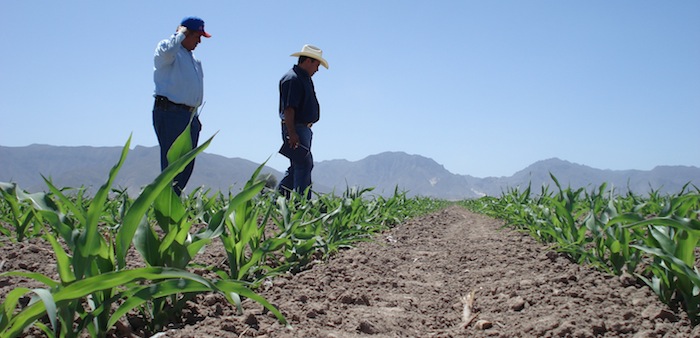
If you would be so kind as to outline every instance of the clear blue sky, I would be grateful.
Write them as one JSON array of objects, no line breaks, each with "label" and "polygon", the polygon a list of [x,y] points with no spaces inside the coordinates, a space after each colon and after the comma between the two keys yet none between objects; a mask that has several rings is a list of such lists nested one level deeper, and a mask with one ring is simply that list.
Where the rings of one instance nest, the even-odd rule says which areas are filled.
[{"label": "clear blue sky", "polygon": [[313,128],[315,161],[338,159],[356,160],[385,151],[402,151],[432,158],[453,173],[477,176],[508,176],[534,162],[553,157],[602,169],[650,169],[658,165],[700,165],[700,1],[312,1],[148,1],[7,1],[3,3],[2,55],[0,61],[1,145],[122,146],[133,132],[132,145],[157,146],[151,120],[153,51],[158,41],[172,35],[183,16],[201,16],[213,38],[203,40],[194,53],[204,63],[206,103],[202,113],[202,140],[217,133],[207,152],[261,163],[271,156],[270,165],[282,171],[288,162],[275,152],[280,147],[277,81],[297,60],[289,55],[308,43],[321,47],[331,69],[322,69],[313,77],[321,105],[321,121]]}]

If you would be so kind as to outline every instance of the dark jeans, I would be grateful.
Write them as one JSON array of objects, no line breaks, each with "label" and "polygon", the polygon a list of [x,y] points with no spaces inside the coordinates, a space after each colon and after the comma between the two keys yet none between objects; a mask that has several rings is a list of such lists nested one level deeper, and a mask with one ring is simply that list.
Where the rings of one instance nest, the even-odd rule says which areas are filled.
[{"label": "dark jeans", "polygon": [[[160,147],[160,156],[161,170],[164,170],[168,165],[167,153],[170,148],[176,139],[185,129],[190,122],[192,123],[190,132],[193,149],[197,146],[199,136],[201,129],[201,123],[197,116],[192,117],[192,113],[186,109],[178,106],[172,105],[155,104],[153,111],[153,123],[155,131]],[[174,178],[173,184],[175,192],[179,196],[184,189],[192,174],[194,166],[194,160],[187,165],[185,169]]]},{"label": "dark jeans", "polygon": [[313,157],[310,150],[312,141],[313,132],[309,127],[303,124],[296,124],[295,128],[300,140],[300,144],[298,148],[292,150],[288,147],[287,138],[288,134],[285,125],[282,126],[282,134],[283,146],[281,153],[290,159],[290,165],[285,174],[278,187],[278,191],[289,198],[292,190],[302,195],[306,190],[306,198],[311,199],[311,189],[307,190],[311,185],[311,172],[313,168]]}]

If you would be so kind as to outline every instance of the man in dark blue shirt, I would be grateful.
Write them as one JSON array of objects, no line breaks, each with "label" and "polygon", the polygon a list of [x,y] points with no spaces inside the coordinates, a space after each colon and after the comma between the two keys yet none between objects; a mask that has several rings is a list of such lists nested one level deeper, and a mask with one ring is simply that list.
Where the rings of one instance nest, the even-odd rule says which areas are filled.
[{"label": "man in dark blue shirt", "polygon": [[282,136],[283,144],[279,152],[290,160],[290,165],[284,177],[280,182],[278,190],[289,199],[292,190],[305,195],[308,200],[311,196],[311,172],[313,168],[313,158],[311,152],[312,131],[310,127],[320,119],[320,108],[311,77],[317,72],[320,65],[328,69],[328,63],[322,56],[322,50],[312,45],[305,45],[300,52],[295,53],[290,56],[298,56],[298,63],[281,78],[279,85],[280,98],[279,103],[279,115],[281,119]]}]

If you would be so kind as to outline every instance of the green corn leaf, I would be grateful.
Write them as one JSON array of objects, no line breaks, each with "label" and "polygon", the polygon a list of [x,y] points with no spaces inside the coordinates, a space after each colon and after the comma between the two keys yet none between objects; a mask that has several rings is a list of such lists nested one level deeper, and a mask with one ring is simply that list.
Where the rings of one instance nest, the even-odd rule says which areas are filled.
[{"label": "green corn leaf", "polygon": [[614,240],[610,246],[610,251],[614,254],[616,254],[620,253],[621,249],[621,244],[619,240]]},{"label": "green corn leaf", "polygon": [[188,152],[182,157],[173,162],[164,170],[159,175],[152,183],[145,187],[142,193],[138,196],[129,209],[124,217],[121,228],[117,234],[116,247],[116,256],[119,268],[126,266],[125,258],[126,253],[141,219],[155,199],[156,199],[164,188],[170,188],[173,178],[180,172],[199,154],[207,148],[211,142],[214,136],[209,139],[198,147]]},{"label": "green corn leaf", "polygon": [[38,212],[41,216],[45,223],[50,225],[66,242],[69,246],[73,245],[72,235],[74,230],[69,226],[63,223],[62,219],[63,215],[58,210],[54,211],[44,210],[39,210]]},{"label": "green corn leaf", "polygon": [[20,189],[16,190],[17,197],[21,200],[25,201],[30,201],[35,209],[42,210],[56,210],[57,208],[56,204],[49,198],[49,195],[43,192],[32,193],[28,193]]},{"label": "green corn leaf", "polygon": [[50,243],[53,249],[56,259],[57,269],[62,283],[67,284],[77,280],[73,270],[71,268],[71,259],[61,246],[53,235],[49,233],[45,233],[45,237]]},{"label": "green corn leaf", "polygon": [[256,183],[246,187],[233,198],[230,202],[230,208],[236,209],[242,204],[254,198],[258,194],[259,194],[262,189],[265,185],[265,181],[260,181]]},{"label": "green corn leaf", "polygon": [[[671,254],[665,252],[658,248],[651,248],[643,246],[635,245],[631,245],[631,246],[643,251],[654,255],[666,261],[671,263],[671,269],[676,272],[679,277],[687,278],[693,283],[696,288],[700,288],[700,274],[692,267],[687,264],[680,259],[676,257]],[[685,290],[680,290],[688,294],[693,294],[693,288]]]},{"label": "green corn leaf", "polygon": [[167,280],[142,287],[136,292],[125,298],[125,300],[112,314],[108,322],[108,327],[112,327],[118,320],[132,310],[154,299],[160,298],[176,294],[195,293],[209,292],[217,290],[210,285],[205,285],[195,281],[186,279],[181,279],[177,280]]},{"label": "green corn leaf", "polygon": [[159,253],[159,241],[154,231],[150,226],[146,217],[144,216],[138,226],[133,237],[133,242],[136,249],[141,255],[146,263],[151,266],[163,266],[163,262]]},{"label": "green corn leaf", "polygon": [[[195,274],[180,269],[151,267],[128,270],[123,270],[111,272],[96,276],[86,278],[75,282],[64,287],[57,288],[52,294],[54,303],[58,304],[59,309],[63,302],[71,301],[81,299],[99,291],[111,289],[126,285],[130,285],[136,281],[147,280],[155,281],[165,279],[178,279],[182,278],[196,281],[203,285],[207,285],[214,290],[214,285],[208,280]],[[28,306],[10,320],[8,327],[2,332],[0,332],[0,336],[5,337],[15,337],[20,334],[23,330],[46,313],[46,307],[44,302],[37,302]],[[14,273],[10,275],[28,275],[26,274]]]},{"label": "green corn leaf", "polygon": [[[76,218],[78,223],[84,225],[86,222],[84,211],[75,204],[67,197],[48,179],[42,175],[42,177],[47,185],[49,189],[53,194],[53,196],[58,197],[60,206],[66,207],[72,212],[72,216]],[[73,241],[70,237],[64,239]]]},{"label": "green corn leaf", "polygon": [[186,211],[181,199],[177,195],[173,189],[163,189],[154,202],[154,212],[159,225],[164,232],[169,233],[172,231],[171,229],[174,225],[179,223],[186,215]]},{"label": "green corn leaf", "polygon": [[243,264],[240,268],[238,272],[238,276],[236,276],[236,279],[241,280],[247,275],[250,269],[258,265],[261,259],[266,252],[266,251],[261,249],[257,249],[252,252],[248,261]]},{"label": "green corn leaf", "polygon": [[31,289],[24,287],[16,287],[9,292],[8,292],[2,304],[2,315],[0,319],[0,332],[4,331],[13,315],[17,306],[18,306],[20,298],[24,297],[27,293],[31,292]]},{"label": "green corn leaf", "polygon": [[36,322],[35,325],[38,328],[46,335],[46,338],[56,338],[56,334],[47,326],[44,324],[40,322]]},{"label": "green corn leaf", "polygon": [[662,292],[661,282],[659,278],[654,276],[650,279],[645,276],[637,274],[634,274],[640,279],[651,288],[654,293],[660,296],[662,296],[663,290]]},{"label": "green corn leaf", "polygon": [[[681,259],[688,265],[693,265],[695,260],[694,251],[700,238],[700,221],[676,217],[658,217],[634,223],[625,227],[634,228],[642,226],[649,226],[650,232],[655,240],[657,240],[665,252],[674,254]],[[673,238],[657,229],[656,226],[664,226],[676,229],[676,234]]]},{"label": "green corn leaf", "polygon": [[187,246],[187,251],[189,256],[191,257],[195,257],[204,247],[205,246],[211,243],[211,238],[203,238],[193,242]]},{"label": "green corn leaf", "polygon": [[100,187],[90,203],[86,217],[85,232],[80,240],[82,245],[80,253],[84,257],[100,255],[100,250],[106,246],[104,239],[99,232],[98,223],[104,209],[107,198],[118,172],[121,168],[125,161],[128,153],[131,139],[131,134],[122,150],[120,158],[115,166],[110,170],[107,182]]},{"label": "green corn leaf", "polygon": [[167,252],[170,258],[170,262],[165,266],[170,266],[183,269],[187,267],[187,264],[191,261],[194,256],[190,255],[187,247],[179,242],[173,242]]},{"label": "green corn leaf", "polygon": [[677,244],[676,249],[675,256],[679,258],[687,264],[687,265],[692,266],[695,264],[695,250],[697,245],[700,238],[696,232],[690,232],[682,230],[677,232],[675,240]]},{"label": "green corn leaf", "polygon": [[608,225],[617,224],[625,224],[629,228],[631,223],[632,224],[643,221],[644,219],[642,216],[636,213],[625,213],[627,214],[618,215],[611,218],[607,223]]},{"label": "green corn leaf", "polygon": [[[220,280],[215,283],[218,290],[224,293],[228,297],[232,295],[239,295],[253,300],[262,305],[276,316],[280,323],[289,325],[287,321],[280,311],[263,297],[253,292],[239,281],[227,280]],[[237,302],[229,300],[233,304]]]},{"label": "green corn leaf", "polygon": [[177,232],[171,231],[173,232],[166,233],[166,234],[161,241],[159,245],[158,252],[161,255],[167,252],[170,247],[177,243],[175,240],[177,236]]},{"label": "green corn leaf", "polygon": [[630,224],[626,224],[625,227],[632,228],[636,228],[642,226],[651,225],[655,225],[666,226],[681,230],[684,230],[697,235],[700,234],[700,221],[693,221],[689,219],[685,218],[675,217],[656,217],[641,221]]},{"label": "green corn leaf", "polygon": [[213,239],[219,237],[223,232],[225,227],[223,223],[226,209],[221,209],[223,210],[219,210],[214,214],[209,222],[205,231],[196,233],[193,237],[197,240],[202,239]]},{"label": "green corn leaf", "polygon": [[257,180],[258,182],[258,177],[262,169],[266,164],[269,159],[269,156],[268,159],[265,161],[260,165],[259,165],[251,176],[251,177],[246,183],[246,188],[256,184]]},{"label": "green corn leaf", "polygon": [[180,222],[177,226],[178,231],[176,233],[175,241],[181,244],[187,244],[193,240],[190,231],[192,227],[192,223],[186,218],[188,217],[183,217]]},{"label": "green corn leaf", "polygon": [[194,111],[191,115],[190,120],[184,131],[177,137],[171,146],[167,153],[167,157],[168,163],[173,163],[177,160],[183,157],[193,148],[192,144],[191,135],[191,123],[195,115]]},{"label": "green corn leaf", "polygon": [[291,242],[289,238],[271,238],[266,240],[262,243],[262,244],[260,248],[265,251],[268,252],[272,252],[278,250]]},{"label": "green corn leaf", "polygon": [[32,292],[36,293],[42,301],[46,311],[48,318],[55,333],[58,327],[56,318],[57,316],[57,306],[54,300],[53,296],[49,290],[45,289],[32,289]]},{"label": "green corn leaf", "polygon": [[0,273],[0,277],[4,277],[13,276],[28,278],[44,284],[49,288],[58,287],[60,284],[48,277],[42,274],[33,272],[19,271],[7,271],[9,272]]}]

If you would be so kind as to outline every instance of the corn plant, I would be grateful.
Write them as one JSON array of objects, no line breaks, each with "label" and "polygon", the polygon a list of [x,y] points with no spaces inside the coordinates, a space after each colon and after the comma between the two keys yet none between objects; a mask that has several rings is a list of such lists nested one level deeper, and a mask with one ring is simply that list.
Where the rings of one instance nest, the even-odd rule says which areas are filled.
[{"label": "corn plant", "polygon": [[[311,261],[363,240],[368,240],[372,234],[411,217],[445,206],[431,199],[409,199],[397,190],[392,198],[362,196],[373,189],[350,189],[341,197],[319,195],[311,201],[294,192],[289,200],[272,192],[261,193],[269,180],[258,179],[262,164],[256,171],[240,193],[225,197],[220,193],[211,198],[204,189],[195,189],[189,196],[177,197],[170,184],[180,171],[209,145],[211,138],[194,150],[186,137],[181,135],[168,152],[170,165],[132,201],[124,190],[110,188],[127,155],[130,138],[105,183],[91,199],[86,197],[82,188],[70,196],[44,178],[51,192],[44,195],[25,194],[21,199],[16,191],[3,195],[2,210],[20,210],[16,214],[20,224],[35,224],[55,252],[59,279],[55,280],[41,274],[15,271],[5,273],[0,276],[22,276],[45,284],[44,288],[30,289],[19,287],[11,291],[0,308],[0,336],[15,337],[30,325],[36,325],[48,336],[72,337],[85,335],[104,336],[118,320],[132,310],[138,310],[151,320],[148,327],[153,331],[163,326],[167,317],[163,313],[178,310],[184,300],[200,292],[220,292],[240,310],[241,296],[258,302],[273,313],[283,324],[287,322],[277,309],[252,291],[262,279],[286,271],[300,271]],[[228,270],[210,267],[220,279],[211,280],[186,271],[197,253],[218,236],[223,242],[229,263]],[[130,268],[125,255],[132,244],[147,266],[143,268]],[[32,294],[30,305],[19,310],[19,298]],[[195,224],[205,226],[194,232]]]},{"label": "corn plant", "polygon": [[[209,223],[208,227],[193,235],[189,232],[193,224],[182,200],[177,196],[173,189],[163,189],[153,202],[155,217],[160,228],[164,234],[162,239],[158,237],[153,229],[144,222],[140,223],[134,239],[135,246],[150,265],[176,267],[184,270],[195,255],[214,239],[225,233],[222,218]],[[169,163],[176,162],[186,155],[186,150],[191,148],[191,142],[187,128],[175,142],[168,153]],[[167,317],[165,309],[168,303],[165,299],[161,298],[153,301],[151,308],[144,308],[145,312],[155,321],[154,330],[160,329],[159,324]],[[177,298],[172,295],[169,299],[170,306],[178,313],[189,297]],[[240,298],[236,294],[228,296],[240,310]],[[233,199],[238,200],[245,199],[249,194],[245,190]],[[234,280],[241,280],[241,274],[229,276]],[[277,310],[272,310],[284,323],[284,319]],[[157,316],[162,316],[163,320],[159,320]]]},{"label": "corn plant", "polygon": [[585,260],[587,256],[586,251],[580,249],[586,241],[586,234],[587,228],[580,225],[579,221],[586,213],[585,209],[579,207],[578,203],[580,195],[583,193],[584,189],[580,188],[574,191],[569,188],[562,189],[557,179],[550,172],[550,176],[560,191],[555,198],[549,199],[548,203],[553,209],[549,218],[545,220],[551,229],[557,233],[556,239],[561,249],[570,254],[575,260],[580,261]]},{"label": "corn plant", "polygon": [[[109,233],[105,238],[100,231],[98,223],[102,214],[110,187],[128,152],[129,140],[122,151],[120,159],[110,172],[108,180],[97,192],[85,210],[82,198],[73,201],[65,195],[46,178],[44,178],[50,190],[57,199],[57,208],[41,209],[42,213],[56,233],[60,235],[71,253],[72,257],[63,249],[51,232],[44,233],[46,240],[50,242],[55,252],[59,273],[60,283],[47,283],[51,290],[59,290],[78,281],[121,270],[115,263],[115,254]],[[47,312],[57,311],[58,323],[52,323],[53,333],[62,336],[72,336],[86,328],[93,334],[104,335],[108,329],[108,312],[104,312],[90,321],[85,320],[91,310],[93,311],[105,303],[109,304],[116,291],[112,288],[105,288],[89,294],[88,309],[84,305],[85,299],[81,297],[68,299],[58,307],[54,304],[46,305]],[[77,320],[79,324],[74,328],[73,322]],[[9,317],[9,313],[4,313],[3,318]],[[172,171],[173,177],[176,172],[174,167]],[[41,298],[46,303],[47,297]],[[51,318],[55,313],[48,313]],[[19,323],[26,325],[31,323]]]},{"label": "corn plant", "polygon": [[[147,186],[126,211],[121,224],[105,233],[98,226],[107,200],[109,188],[125,160],[129,148],[130,138],[123,149],[120,159],[110,172],[108,179],[84,210],[83,203],[74,203],[49,181],[45,179],[56,200],[55,206],[42,207],[39,211],[44,219],[62,238],[72,255],[65,251],[51,231],[43,235],[54,249],[60,281],[54,281],[44,275],[18,271],[4,273],[0,276],[22,276],[44,283],[48,288],[31,290],[19,287],[10,292],[0,310],[0,337],[15,337],[42,316],[48,315],[50,327],[41,322],[36,324],[49,336],[74,337],[86,330],[93,336],[104,336],[112,325],[125,313],[148,302],[177,294],[195,293],[209,291],[221,292],[232,304],[236,303],[238,295],[244,295],[259,302],[274,313],[282,323],[286,322],[279,311],[260,297],[255,295],[242,283],[235,281],[209,281],[179,268],[150,267],[130,270],[126,268],[126,252],[139,228],[143,229],[148,209],[162,194],[162,190],[171,190],[170,183],[182,169],[209,145],[211,138],[203,144],[183,154],[159,175],[154,182]],[[15,312],[20,297],[28,292],[35,295],[30,306]],[[115,305],[119,309],[115,314],[109,315]]]},{"label": "corn plant", "polygon": [[628,227],[633,228],[647,227],[648,235],[643,245],[633,245],[634,247],[647,253],[654,257],[654,263],[648,268],[652,277],[638,276],[646,283],[665,301],[671,301],[675,291],[689,314],[696,322],[700,321],[700,273],[695,265],[696,261],[695,252],[700,240],[700,197],[696,194],[690,194],[670,198],[659,216],[629,224]]},{"label": "corn plant", "polygon": [[[104,315],[95,318],[94,324],[82,321],[87,315],[83,297],[65,299],[59,308],[53,299],[53,294],[76,281],[114,271],[113,255],[109,243],[99,234],[98,220],[104,201],[107,197],[107,190],[126,157],[129,142],[127,142],[119,161],[112,170],[108,181],[99,190],[86,211],[81,203],[75,204],[48,180],[44,178],[51,191],[58,200],[55,206],[39,209],[46,220],[63,239],[73,254],[72,258],[65,252],[51,232],[46,232],[44,236],[51,244],[55,252],[60,281],[55,282],[42,275],[32,275],[26,276],[46,284],[50,289],[35,292],[42,300],[52,325],[52,335],[73,336],[77,334],[74,330],[73,321],[78,320],[78,331],[85,327],[95,334],[106,333],[107,328],[106,324],[107,320]],[[24,315],[26,308],[18,316],[13,316],[12,310],[16,304],[6,301],[0,322],[1,329],[10,336],[17,335],[17,328],[22,329],[32,323],[39,314]],[[112,289],[106,289],[90,294],[90,305],[98,306],[112,296]],[[18,292],[26,291],[19,287]]]},{"label": "corn plant", "polygon": [[[32,289],[17,287],[8,294],[3,305],[2,337],[17,337],[30,324],[44,316],[48,317],[50,325],[54,327],[74,323],[72,322],[61,322],[64,309],[71,306],[75,299],[86,299],[92,311],[77,318],[75,327],[71,326],[74,332],[66,331],[56,332],[43,323],[35,323],[48,337],[77,337],[80,330],[87,329],[92,337],[105,337],[106,331],[100,332],[92,323],[105,314],[110,314],[110,304],[120,304],[108,318],[107,326],[111,327],[125,314],[151,300],[181,293],[195,293],[217,291],[223,294],[233,303],[230,295],[243,295],[260,303],[268,309],[275,309],[265,299],[254,293],[242,283],[228,280],[211,281],[192,273],[178,269],[154,267],[112,272],[86,278],[67,285],[60,285],[43,276],[31,273],[17,272],[5,272],[1,276],[20,276],[46,282],[50,289]],[[18,304],[21,296],[33,292],[36,296],[29,305],[17,314],[5,317]],[[105,292],[111,294],[112,298],[100,303],[93,302],[90,296]],[[139,283],[148,280],[147,284]]]},{"label": "corn plant", "polygon": [[373,190],[372,188],[361,189],[355,188],[348,188],[342,197],[327,196],[319,199],[319,203],[324,205],[323,209],[330,211],[318,219],[318,226],[323,227],[315,231],[323,234],[322,246],[324,255],[330,255],[342,248],[347,248],[358,242],[371,240],[372,235],[387,228],[383,223],[382,207],[384,199],[364,199],[364,194]]},{"label": "corn plant", "polygon": [[274,238],[285,239],[283,245],[279,248],[282,257],[274,257],[277,272],[288,271],[296,272],[301,270],[314,259],[314,254],[326,252],[325,248],[322,229],[317,222],[327,213],[326,205],[319,205],[317,200],[309,200],[297,192],[291,192],[289,200],[282,196],[276,195],[274,202],[274,209],[271,218],[272,223],[277,226]]},{"label": "corn plant", "polygon": [[[43,229],[43,221],[40,214],[36,210],[36,208],[49,208],[53,203],[45,192],[31,194],[26,192],[19,188],[16,183],[10,183],[0,182],[0,192],[7,210],[2,213],[5,221],[14,227],[14,232],[16,236],[16,240],[21,242],[27,237],[34,237],[39,235]],[[0,234],[10,237],[12,233],[12,229],[4,228],[0,223]]]},{"label": "corn plant", "polygon": [[694,322],[700,322],[700,282],[695,254],[700,240],[700,206],[697,186],[695,192],[687,191],[688,183],[675,197],[663,196],[653,189],[646,199],[628,192],[626,196],[616,196],[612,188],[608,193],[605,183],[590,194],[581,190],[562,189],[553,175],[552,178],[560,191],[557,195],[548,194],[544,188],[540,198],[531,198],[514,190],[499,198],[487,197],[460,203],[471,210],[506,220],[507,224],[529,231],[533,236],[543,241],[555,243],[553,247],[557,250],[565,252],[573,259],[582,264],[590,264],[604,271],[615,274],[634,273],[654,290],[664,302],[680,302]]},{"label": "corn plant", "polygon": [[[157,223],[164,235],[161,239],[149,223],[142,220],[138,222],[138,228],[126,227],[127,231],[133,231],[135,247],[150,266],[160,266],[184,269],[196,254],[217,235],[217,229],[207,229],[193,236],[190,232],[192,222],[181,198],[175,193],[174,189],[166,188],[146,195],[142,194],[134,203],[134,207],[140,207],[139,216],[143,217],[142,211],[152,204]],[[169,150],[167,155],[169,163],[174,163],[183,158],[192,147],[188,126],[185,131],[178,137]],[[140,200],[141,196],[148,196],[145,200]],[[131,215],[127,214],[125,220]]]},{"label": "corn plant", "polygon": [[452,203],[444,200],[434,199],[436,198],[418,196],[410,198],[407,197],[407,192],[403,191],[399,191],[397,185],[392,196],[387,198],[378,195],[375,200],[366,206],[377,216],[372,222],[378,222],[382,225],[388,227],[398,224],[408,219],[419,216],[445,208]]},{"label": "corn plant", "polygon": [[[265,186],[266,182],[257,178],[264,164],[256,169],[251,178],[246,184],[241,192],[234,197],[229,199],[227,207],[212,218],[218,223],[224,226],[225,230],[220,236],[226,252],[229,265],[228,279],[245,280],[256,283],[268,276],[268,272],[262,269],[268,254],[278,250],[287,243],[287,239],[283,237],[264,238],[265,227],[269,216],[271,205],[266,209],[256,207],[254,199],[258,196]],[[220,277],[225,278],[225,272],[219,271]],[[263,218],[262,211],[266,211]]]},{"label": "corn plant", "polygon": [[[217,236],[217,229],[206,229],[193,235],[190,232],[193,224],[190,215],[187,211],[183,199],[175,193],[174,189],[161,189],[159,194],[152,200],[153,210],[156,222],[163,234],[162,239],[148,222],[140,222],[134,234],[134,245],[149,266],[156,266],[171,267],[185,269],[194,256],[207,244],[211,243],[211,238]],[[186,150],[191,149],[191,140],[188,134],[183,133],[176,140],[168,152],[169,163],[172,163],[185,156]]]},{"label": "corn plant", "polygon": [[[214,238],[220,234],[220,229],[212,228],[205,228],[194,234],[189,233],[192,225],[189,215],[185,210],[182,200],[176,195],[173,189],[165,188],[154,201],[153,206],[156,221],[164,235],[160,236],[148,222],[140,222],[138,228],[134,234],[133,240],[134,246],[149,266],[170,267],[185,270],[193,258]],[[152,303],[147,303],[142,312],[148,320],[148,324],[153,332],[161,329],[160,325],[166,321],[167,317],[178,316],[189,297],[178,295],[171,295],[170,297],[154,299]]]},{"label": "corn plant", "polygon": [[208,225],[212,211],[219,207],[218,203],[223,203],[222,195],[219,191],[211,196],[211,188],[205,190],[204,187],[198,187],[188,194],[185,200],[189,203],[185,203],[186,212],[193,222],[197,221]]}]

